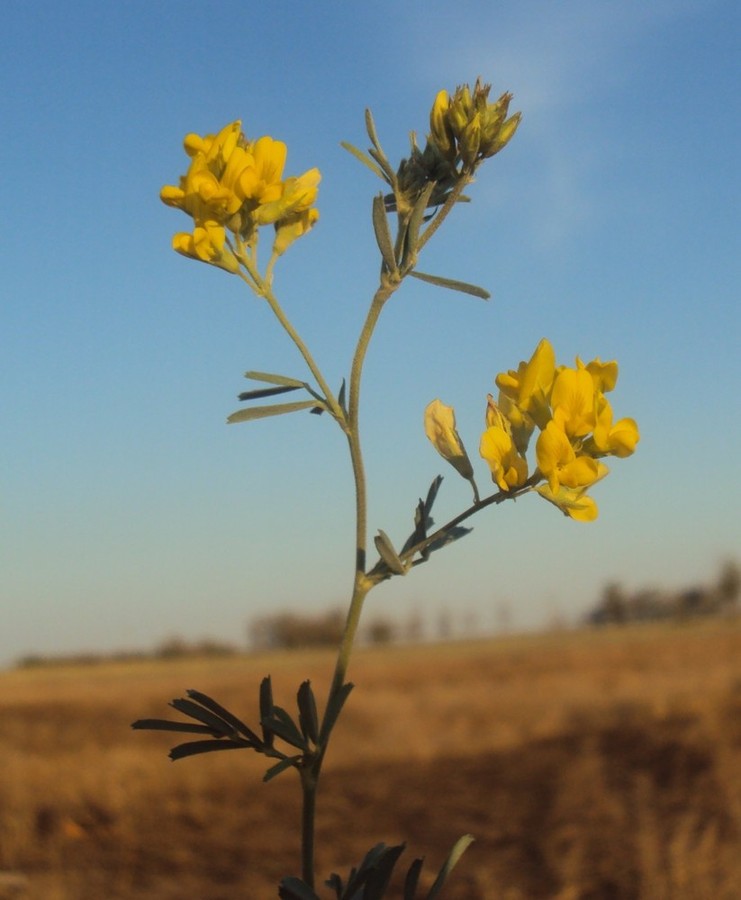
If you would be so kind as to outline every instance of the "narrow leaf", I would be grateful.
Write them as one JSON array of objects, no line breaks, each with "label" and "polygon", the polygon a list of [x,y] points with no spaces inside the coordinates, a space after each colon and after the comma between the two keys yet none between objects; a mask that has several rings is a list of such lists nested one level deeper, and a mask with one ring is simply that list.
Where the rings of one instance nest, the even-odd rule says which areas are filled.
[{"label": "narrow leaf", "polygon": [[416,508],[414,517],[415,529],[407,539],[404,544],[401,551],[402,555],[412,547],[421,542],[427,537],[427,526],[429,519],[425,510],[425,506],[422,500],[420,499]]},{"label": "narrow leaf", "polygon": [[436,182],[430,182],[420,195],[416,202],[409,220],[407,236],[407,253],[404,260],[408,254],[416,252],[420,228],[424,219],[425,211],[428,205],[431,194],[436,186]]},{"label": "narrow leaf", "polygon": [[358,160],[366,166],[376,175],[383,180],[387,180],[386,176],[378,165],[368,156],[363,152],[348,142],[342,140],[340,143],[342,147],[350,153]]},{"label": "narrow leaf", "polygon": [[393,188],[395,180],[395,174],[383,152],[373,148],[369,148],[369,154],[382,168],[385,174],[385,179]]},{"label": "narrow leaf", "polygon": [[329,878],[325,881],[325,885],[335,891],[336,897],[340,900],[343,892],[343,881],[337,873],[332,873]]},{"label": "narrow leaf", "polygon": [[472,835],[468,834],[463,836],[456,842],[443,866],[440,871],[436,880],[427,896],[427,900],[434,900],[439,894],[447,877],[458,862],[463,854],[474,840]]},{"label": "narrow leaf", "polygon": [[368,876],[363,896],[365,900],[382,900],[396,864],[405,848],[405,843],[394,847],[387,848],[380,859],[376,862]]},{"label": "narrow leaf", "polygon": [[297,701],[299,712],[299,723],[304,737],[316,744],[318,739],[318,733],[319,727],[316,700],[309,681],[307,680],[300,685],[297,696]]},{"label": "narrow leaf", "polygon": [[[284,387],[286,390],[303,388],[320,402],[324,402],[324,398],[318,393],[306,382],[286,376],[255,371],[247,371],[244,377],[277,385]],[[246,392],[245,396],[247,395],[252,396],[254,392]]]},{"label": "narrow leaf", "polygon": [[403,900],[415,900],[419,880],[423,864],[423,858],[417,858],[412,863],[407,873],[404,886]]},{"label": "narrow leaf", "polygon": [[305,382],[286,376],[275,374],[256,371],[249,371],[245,373],[244,377],[253,380],[261,381],[282,386],[297,387],[305,386]]},{"label": "narrow leaf", "polygon": [[242,743],[230,740],[212,740],[208,741],[198,741],[182,744],[175,747],[170,751],[169,756],[173,761],[191,756],[209,752],[236,749],[244,749],[246,745]]},{"label": "narrow leaf", "polygon": [[338,404],[346,414],[347,413],[346,404],[346,382],[344,377],[338,394]]},{"label": "narrow leaf", "polygon": [[270,676],[265,676],[261,682],[259,692],[259,704],[261,725],[263,734],[263,740],[266,746],[272,748],[274,744],[274,736],[272,732],[264,723],[273,717],[273,703],[272,686]]},{"label": "narrow leaf", "polygon": [[324,715],[320,732],[319,743],[324,744],[332,730],[350,693],[354,687],[353,683],[347,682],[337,692],[330,697]]},{"label": "narrow leaf", "polygon": [[367,133],[372,144],[378,149],[380,149],[380,145],[375,126],[375,123],[370,109],[366,107],[365,114],[365,121]]},{"label": "narrow leaf", "polygon": [[293,403],[256,407],[237,411],[227,418],[227,422],[231,424],[299,411],[320,406],[326,410],[326,405],[315,400],[308,400]]},{"label": "narrow leaf", "polygon": [[379,534],[374,537],[374,542],[379,555],[390,571],[398,575],[403,575],[407,574],[407,570],[404,566],[394,548],[390,540],[384,531],[379,530]]},{"label": "narrow leaf", "polygon": [[256,746],[261,744],[259,737],[242,721],[219,703],[208,696],[196,690],[187,690],[188,696],[205,707],[209,709],[224,720]]},{"label": "narrow leaf", "polygon": [[227,736],[231,736],[234,732],[234,728],[218,715],[204,708],[197,703],[186,699],[177,699],[172,701],[170,705],[175,709],[184,714],[201,722],[210,727],[217,733]]},{"label": "narrow leaf", "polygon": [[307,751],[309,746],[291,717],[285,710],[278,706],[274,706],[273,711],[273,715],[265,724],[277,736],[286,742],[303,751]]},{"label": "narrow leaf", "polygon": [[287,757],[279,761],[279,762],[268,769],[262,779],[265,784],[289,768],[293,767],[302,757],[298,754],[297,756]]},{"label": "narrow leaf", "polygon": [[454,526],[439,538],[428,545],[426,549],[431,553],[438,550],[470,533],[474,529],[461,526]]},{"label": "narrow leaf", "polygon": [[382,169],[386,176],[386,180],[393,186],[396,178],[396,174],[388,161],[379,141],[372,114],[370,109],[365,109],[365,117],[366,129],[374,149],[369,150],[370,155],[375,159]]},{"label": "narrow leaf", "polygon": [[415,271],[411,271],[409,274],[418,279],[441,287],[465,293],[486,300],[490,298],[490,293],[481,287],[457,280]]},{"label": "narrow leaf", "polygon": [[393,245],[382,193],[373,197],[372,210],[372,219],[376,240],[387,270],[394,273],[397,269],[397,264],[394,254]]},{"label": "narrow leaf", "polygon": [[301,389],[303,385],[293,386],[278,386],[271,388],[265,388],[242,392],[238,396],[239,401],[248,401],[281,394]]},{"label": "narrow leaf", "polygon": [[425,502],[425,509],[428,514],[430,513],[444,476],[438,475],[433,481],[429,489]]}]

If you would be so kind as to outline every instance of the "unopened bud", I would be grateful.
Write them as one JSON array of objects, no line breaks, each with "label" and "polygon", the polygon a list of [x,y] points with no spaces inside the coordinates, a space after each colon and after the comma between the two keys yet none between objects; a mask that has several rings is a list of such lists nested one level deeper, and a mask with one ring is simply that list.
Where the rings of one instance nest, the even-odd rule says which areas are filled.
[{"label": "unopened bud", "polygon": [[470,480],[473,475],[472,465],[456,429],[454,409],[437,399],[428,404],[425,410],[424,421],[426,435],[439,453],[465,478]]}]

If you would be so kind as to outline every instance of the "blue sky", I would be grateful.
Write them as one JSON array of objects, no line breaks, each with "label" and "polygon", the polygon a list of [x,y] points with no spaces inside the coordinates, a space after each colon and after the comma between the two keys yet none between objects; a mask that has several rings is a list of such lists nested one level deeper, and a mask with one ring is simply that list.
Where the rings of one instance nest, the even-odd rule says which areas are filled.
[{"label": "blue sky", "polygon": [[352,572],[352,485],[344,442],[329,417],[297,416],[226,427],[248,368],[306,377],[301,361],[270,316],[235,278],[172,253],[169,238],[187,222],[157,199],[160,185],[174,182],[186,166],[180,143],[185,132],[208,133],[239,117],[249,137],[269,134],[288,143],[290,173],[321,168],[320,224],[282,259],[275,288],[332,384],[343,378],[378,272],[369,215],[375,179],[338,146],[342,139],[364,146],[363,109],[371,106],[387,153],[395,160],[406,152],[408,131],[424,132],[435,91],[483,76],[495,93],[511,89],[524,120],[512,144],[483,168],[471,196],[440,232],[420,267],[485,285],[494,295],[488,303],[416,283],[405,286],[384,312],[365,372],[363,426],[371,494],[370,527],[404,540],[417,498],[439,471],[446,476],[438,502],[439,522],[468,503],[467,487],[435,454],[421,431],[422,410],[436,396],[455,406],[463,440],[475,452],[493,376],[529,356],[540,337],[549,336],[561,361],[598,356],[621,363],[614,410],[639,420],[640,449],[594,490],[601,516],[594,525],[573,524],[535,496],[479,515],[471,535],[407,577],[382,586],[368,599],[368,615],[476,616],[485,628],[508,603],[514,627],[535,627],[557,614],[575,618],[595,601],[606,581],[673,587],[712,580],[722,560],[741,557],[737,448],[741,442],[739,365],[739,71],[741,11],[736,2],[524,2],[517,4],[459,3],[287,4],[258,7],[248,3],[18,3],[6,22],[0,97],[4,191],[0,491],[0,664],[29,653],[152,646],[169,635],[243,640],[247,621],[275,609],[316,610],[344,604]]}]

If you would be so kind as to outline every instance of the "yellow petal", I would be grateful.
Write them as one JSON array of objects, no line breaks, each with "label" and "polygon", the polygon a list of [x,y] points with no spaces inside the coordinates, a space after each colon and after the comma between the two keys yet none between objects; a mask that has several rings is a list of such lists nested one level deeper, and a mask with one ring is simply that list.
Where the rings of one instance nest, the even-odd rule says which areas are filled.
[{"label": "yellow petal", "polygon": [[425,433],[440,455],[453,465],[464,478],[469,479],[474,475],[471,463],[456,429],[454,409],[443,403],[439,399],[435,399],[425,408],[424,421]]}]

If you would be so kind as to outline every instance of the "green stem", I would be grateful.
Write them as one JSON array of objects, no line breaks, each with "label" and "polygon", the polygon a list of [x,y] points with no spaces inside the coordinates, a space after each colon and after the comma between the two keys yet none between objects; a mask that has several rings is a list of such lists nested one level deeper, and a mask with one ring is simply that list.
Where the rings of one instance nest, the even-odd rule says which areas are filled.
[{"label": "green stem", "polygon": [[359,429],[360,390],[364,363],[368,347],[383,307],[398,285],[394,284],[384,278],[374,296],[359,338],[351,367],[348,397],[348,428],[347,435],[353,470],[356,499],[356,573],[365,573],[367,533],[367,505],[366,484]]},{"label": "green stem", "polygon": [[266,300],[274,314],[301,354],[329,405],[332,414],[344,430],[346,429],[345,415],[331,389],[328,385],[308,348],[286,315],[268,283],[262,277],[257,270],[247,264],[247,260],[243,259],[248,268],[249,278],[240,270],[238,274],[255,291],[254,281],[257,286],[256,292]]},{"label": "green stem", "polygon": [[[393,280],[383,273],[360,334],[351,366],[347,413],[342,410],[305,345],[285,315],[271,289],[271,277],[263,279],[248,259],[243,258],[250,277],[254,280],[284,329],[295,343],[331,407],[333,414],[346,433],[351,459],[355,489],[356,511],[356,550],[352,597],[338,651],[335,668],[329,690],[326,710],[334,708],[337,698],[344,685],[365,599],[368,593],[379,581],[366,574],[367,534],[367,490],[359,427],[360,390],[365,359],[370,342],[384,305],[402,281],[398,276]],[[300,772],[303,798],[302,813],[302,876],[305,883],[313,890],[315,879],[314,873],[316,796],[321,770],[333,727],[321,727],[320,744]],[[413,252],[413,259],[449,213],[465,186],[462,178],[449,196],[438,214],[420,238]]]},{"label": "green stem", "polygon": [[312,767],[301,770],[302,798],[302,845],[301,849],[302,861],[302,879],[312,890],[315,885],[314,866],[315,824],[316,799],[318,770],[315,774]]},{"label": "green stem", "polygon": [[457,202],[465,187],[473,181],[472,175],[464,174],[458,180],[438,212],[431,220],[418,239],[416,250],[414,256],[415,264],[418,254],[442,224]]},{"label": "green stem", "polygon": [[[542,480],[542,474],[537,470],[524,484],[512,491],[499,491],[481,500],[475,500],[471,506],[447,522],[431,534],[399,555],[400,561],[405,562],[411,559],[430,545],[444,537],[449,531],[469,518],[476,513],[492,505],[497,505],[508,500],[515,500],[529,491]],[[375,585],[391,576],[384,564],[379,561],[367,574],[368,579]],[[423,558],[415,561],[411,564],[415,566],[425,561]]]},{"label": "green stem", "polygon": [[[383,306],[397,287],[384,279],[375,294],[358,341],[351,368],[348,397],[347,436],[355,486],[356,512],[356,550],[352,597],[338,651],[334,674],[330,685],[326,710],[331,708],[344,685],[366,595],[374,584],[365,574],[367,533],[367,488],[359,432],[359,413],[360,387],[365,356]],[[321,770],[331,734],[331,729],[322,729],[323,739],[307,770],[302,770],[303,809],[302,820],[302,843],[303,879],[310,887],[314,886],[314,849],[316,793]]]}]

